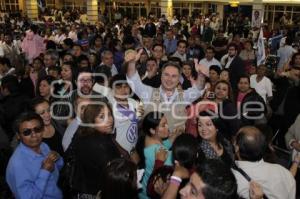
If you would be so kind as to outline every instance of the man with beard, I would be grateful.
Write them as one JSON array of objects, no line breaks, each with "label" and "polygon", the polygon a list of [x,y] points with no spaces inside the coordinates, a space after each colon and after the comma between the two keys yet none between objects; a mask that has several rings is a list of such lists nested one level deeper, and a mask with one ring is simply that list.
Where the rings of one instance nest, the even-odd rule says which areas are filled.
[{"label": "man with beard", "polygon": [[[222,59],[225,59],[225,64],[224,68],[226,68],[229,70],[230,82],[233,90],[236,91],[237,89],[237,84],[240,76],[244,75],[245,73],[245,69],[244,64],[240,57],[238,55],[238,48],[236,44],[232,43],[228,45],[228,54],[226,55],[224,55]],[[227,56],[226,58],[224,57]]]},{"label": "man with beard", "polygon": [[[76,106],[75,107],[75,102],[78,97],[87,98],[92,98],[96,100],[96,101],[101,100],[99,101],[105,100],[103,101],[107,102],[107,100],[102,94],[93,92],[94,79],[93,76],[97,77],[97,73],[96,75],[93,75],[91,71],[87,70],[83,70],[79,72],[76,82],[77,89],[72,92],[70,97],[67,101],[71,103],[73,110]],[[74,116],[74,110],[73,112],[72,115]]]}]

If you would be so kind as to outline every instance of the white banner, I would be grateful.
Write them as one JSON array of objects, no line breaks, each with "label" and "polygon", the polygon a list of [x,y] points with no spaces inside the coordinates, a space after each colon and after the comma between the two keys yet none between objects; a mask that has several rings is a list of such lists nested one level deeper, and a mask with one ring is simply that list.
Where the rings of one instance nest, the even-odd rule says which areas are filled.
[{"label": "white banner", "polygon": [[252,17],[251,26],[252,28],[256,28],[258,29],[260,28],[262,23],[263,23],[263,10],[259,9],[253,9],[252,12]]},{"label": "white banner", "polygon": [[264,29],[260,28],[260,31],[257,43],[257,66],[258,66],[265,63],[265,59],[266,57],[265,52],[265,48],[263,34],[263,30]]}]

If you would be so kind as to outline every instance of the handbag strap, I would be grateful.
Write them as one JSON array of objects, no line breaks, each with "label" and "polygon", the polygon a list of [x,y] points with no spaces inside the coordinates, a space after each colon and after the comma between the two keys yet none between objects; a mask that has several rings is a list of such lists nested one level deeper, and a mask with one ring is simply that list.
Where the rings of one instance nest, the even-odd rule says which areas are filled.
[{"label": "handbag strap", "polygon": [[251,179],[249,175],[243,170],[234,163],[233,164],[232,168],[237,171],[249,182],[251,181]]},{"label": "handbag strap", "polygon": [[[232,168],[237,171],[249,182],[251,181],[251,179],[249,175],[242,169],[239,167],[234,163],[233,162]],[[268,198],[264,193],[263,195],[263,199],[268,199]]]}]

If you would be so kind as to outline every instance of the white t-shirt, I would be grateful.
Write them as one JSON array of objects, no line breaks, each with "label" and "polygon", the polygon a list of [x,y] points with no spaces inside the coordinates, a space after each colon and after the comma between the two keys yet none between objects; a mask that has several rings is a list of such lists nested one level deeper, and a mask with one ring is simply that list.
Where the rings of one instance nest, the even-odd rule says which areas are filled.
[{"label": "white t-shirt", "polygon": [[[109,88],[102,86],[98,84],[94,84],[93,90],[106,96],[111,104],[112,104],[112,108],[114,117],[114,123],[116,131],[116,140],[121,147],[129,153],[130,153],[135,146],[137,142],[138,136],[138,126],[137,122],[139,121],[133,119],[133,118],[138,116],[136,114],[137,112],[138,103],[133,99],[128,97],[128,103],[129,107],[125,109],[121,110],[118,106],[117,102],[114,98],[112,94],[113,94],[113,91]],[[130,115],[122,114],[127,111],[132,113]]]},{"label": "white t-shirt", "polygon": [[258,83],[256,79],[257,75],[255,74],[250,77],[250,86],[256,90],[256,91],[264,100],[266,102],[267,97],[271,97],[273,96],[272,89],[272,83],[270,79],[266,77],[262,77],[264,78],[259,82]]}]

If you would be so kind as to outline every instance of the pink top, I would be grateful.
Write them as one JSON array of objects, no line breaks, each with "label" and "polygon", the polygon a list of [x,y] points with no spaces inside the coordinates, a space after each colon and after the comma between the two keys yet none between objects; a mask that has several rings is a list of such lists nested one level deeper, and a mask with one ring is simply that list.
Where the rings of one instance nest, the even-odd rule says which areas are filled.
[{"label": "pink top", "polygon": [[247,93],[243,93],[239,92],[238,94],[237,101],[237,108],[240,108],[240,106],[243,100]]},{"label": "pink top", "polygon": [[35,34],[31,31],[27,31],[26,34],[26,36],[23,41],[21,45],[22,51],[24,52],[27,59],[28,61],[29,59],[29,63],[32,63],[33,59],[39,56],[39,55],[45,51],[45,47],[44,40],[42,37],[37,34]]}]

